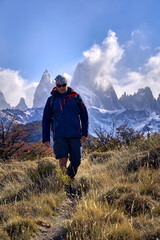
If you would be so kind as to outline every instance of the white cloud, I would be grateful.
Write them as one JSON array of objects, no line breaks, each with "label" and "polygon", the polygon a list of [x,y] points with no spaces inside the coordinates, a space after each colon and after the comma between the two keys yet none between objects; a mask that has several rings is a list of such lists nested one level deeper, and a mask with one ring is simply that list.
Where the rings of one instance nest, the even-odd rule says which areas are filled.
[{"label": "white cloud", "polygon": [[160,53],[159,53],[154,56],[150,57],[146,64],[143,67],[142,65],[141,71],[134,72],[128,71],[126,77],[122,79],[119,82],[118,79],[114,87],[118,95],[119,96],[120,96],[125,92],[129,93],[127,94],[132,94],[136,92],[140,88],[145,88],[146,86],[150,87],[152,91],[154,96],[157,98],[160,93]]},{"label": "white cloud", "polygon": [[11,106],[15,106],[18,104],[21,97],[24,97],[26,101],[26,103],[30,108],[32,105],[34,92],[36,87],[38,83],[34,82],[35,83],[28,83],[28,81],[22,78],[20,75],[19,71],[15,71],[10,69],[4,69],[0,68],[0,89],[3,93],[7,102],[10,103]]},{"label": "white cloud", "polygon": [[142,45],[141,44],[140,49],[144,51],[150,49],[150,47],[146,45]]},{"label": "white cloud", "polygon": [[[113,75],[115,73],[116,69],[116,64],[119,62],[123,55],[124,49],[118,44],[118,40],[114,31],[109,30],[108,35],[104,40],[101,46],[97,45],[97,44],[92,46],[91,49],[88,50],[82,53],[85,57],[84,64],[86,67],[88,64],[90,74],[87,78],[87,81],[90,82],[94,83],[97,87],[97,88],[101,88],[105,90],[109,86],[110,82],[114,82],[115,81]],[[86,81],[85,79],[84,77],[84,81]]]},{"label": "white cloud", "polygon": [[67,73],[63,73],[63,76],[67,79],[68,83],[68,85],[70,85],[72,77],[72,76]]},{"label": "white cloud", "polygon": [[[110,30],[107,37],[106,37],[101,45],[94,44],[89,50],[83,52],[85,59],[81,64],[79,64],[73,77],[73,85],[75,82],[75,86],[80,85],[90,86],[100,88],[105,91],[109,85],[109,82],[111,82],[119,98],[125,91],[128,94],[133,94],[138,91],[139,88],[144,88],[148,85],[152,91],[154,96],[157,97],[160,92],[160,53],[158,52],[155,56],[147,57],[150,55],[145,55],[146,51],[144,50],[151,50],[147,43],[147,39],[143,31],[137,30],[133,31],[131,35],[131,39],[124,44],[120,45],[116,36],[116,33]],[[142,54],[144,57],[144,61],[140,64],[136,66],[133,66],[134,63],[138,62]],[[131,64],[128,68],[128,60]]]},{"label": "white cloud", "polygon": [[99,46],[96,44],[94,44],[91,48],[90,50],[86,51],[83,52],[83,54],[87,59],[88,57],[88,60],[91,64],[96,62],[100,59],[101,55],[101,51],[100,46]]},{"label": "white cloud", "polygon": [[[100,88],[105,91],[109,85],[109,82],[111,82],[119,98],[125,91],[128,94],[132,94],[138,91],[139,88],[150,87],[155,97],[157,97],[160,92],[160,53],[158,50],[156,55],[149,57],[145,64],[141,64],[136,70],[132,68],[127,68],[127,63],[123,60],[127,55],[131,47],[135,50],[129,53],[129,59],[134,57],[137,62],[138,60],[135,46],[139,46],[143,55],[144,50],[150,49],[145,40],[144,42],[145,35],[138,30],[132,32],[130,40],[123,45],[120,45],[116,36],[116,33],[110,30],[107,37],[104,40],[101,45],[96,44],[92,46],[88,51],[82,52],[85,58],[82,63],[80,63],[78,68],[73,77],[73,82],[76,86],[81,85]],[[20,97],[24,97],[28,106],[31,107],[32,105],[34,93],[36,87],[38,84],[37,82],[29,84],[27,80],[23,79],[18,71],[7,69],[0,69],[0,89],[4,94],[7,102],[14,106],[18,104]],[[71,82],[71,76],[65,72],[64,75],[68,80],[69,86]],[[156,48],[159,50],[160,46]]]}]

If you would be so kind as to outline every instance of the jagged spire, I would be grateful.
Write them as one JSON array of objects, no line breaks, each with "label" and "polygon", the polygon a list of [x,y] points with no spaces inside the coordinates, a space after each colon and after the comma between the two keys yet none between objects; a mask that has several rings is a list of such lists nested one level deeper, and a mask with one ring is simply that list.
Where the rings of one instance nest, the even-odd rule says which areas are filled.
[{"label": "jagged spire", "polygon": [[15,108],[16,109],[18,109],[22,111],[25,111],[28,107],[25,102],[25,100],[22,96],[19,103]]},{"label": "jagged spire", "polygon": [[43,74],[41,79],[37,87],[34,95],[33,106],[34,107],[44,107],[45,104],[47,99],[49,96],[52,89],[53,88],[52,83],[51,77],[48,69],[46,69]]},{"label": "jagged spire", "polygon": [[4,95],[0,90],[0,110],[4,109],[11,108],[10,104],[7,103],[5,99]]}]

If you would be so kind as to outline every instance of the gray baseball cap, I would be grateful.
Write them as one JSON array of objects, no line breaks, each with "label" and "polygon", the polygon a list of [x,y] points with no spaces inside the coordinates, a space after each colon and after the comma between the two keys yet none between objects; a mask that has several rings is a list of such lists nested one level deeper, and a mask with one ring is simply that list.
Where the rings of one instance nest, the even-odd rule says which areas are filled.
[{"label": "gray baseball cap", "polygon": [[62,84],[66,83],[67,85],[67,79],[62,75],[57,75],[55,79],[55,83],[57,84],[64,83]]}]

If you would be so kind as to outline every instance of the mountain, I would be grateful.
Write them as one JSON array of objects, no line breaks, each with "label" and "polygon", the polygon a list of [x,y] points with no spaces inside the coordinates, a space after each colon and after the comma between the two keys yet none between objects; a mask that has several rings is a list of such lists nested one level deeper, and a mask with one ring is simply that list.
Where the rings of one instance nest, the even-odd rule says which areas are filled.
[{"label": "mountain", "polygon": [[[73,76],[71,83],[71,87],[73,87],[81,96],[82,94],[82,98],[87,106],[93,106],[109,110],[118,110],[122,109],[116,94],[112,85],[105,74],[99,74],[98,70],[88,63],[88,61],[84,60],[83,62],[78,64]],[[99,82],[99,84],[96,83]]]},{"label": "mountain", "polygon": [[28,107],[25,102],[24,98],[22,96],[19,103],[15,108],[16,109],[18,109],[22,111],[25,111]]},{"label": "mountain", "polygon": [[46,70],[43,74],[39,84],[36,89],[34,96],[33,104],[33,108],[38,107],[36,108],[43,107],[44,107],[48,97],[50,96],[50,93],[53,87],[52,84],[52,82],[49,71],[46,68]]},{"label": "mountain", "polygon": [[147,132],[149,128],[151,132],[157,131],[155,132],[158,132],[160,124],[160,115],[155,113],[150,113],[145,111],[139,110],[130,110],[124,109],[122,110],[110,111],[98,108],[92,107],[88,109],[90,127],[89,131],[94,137],[95,133],[94,130],[99,128],[100,127],[106,130],[106,132],[114,135],[116,132],[116,128],[122,125],[127,125],[127,127],[132,128],[140,132],[143,131]]},{"label": "mountain", "polygon": [[[125,125],[138,131],[158,131],[160,123],[160,94],[157,100],[153,97],[152,90],[148,87],[139,89],[137,93],[130,95],[123,94],[119,100],[107,75],[94,68],[94,64],[90,65],[88,61],[84,60],[82,63],[78,64],[73,76],[70,86],[81,95],[82,98],[85,103],[88,110],[89,120],[89,133],[96,137],[95,130],[100,126],[105,129],[106,129],[107,133],[116,134],[116,128],[121,125]],[[42,121],[43,109],[53,87],[51,78],[48,69],[43,74],[39,84],[36,89],[33,104],[34,107],[26,109],[25,103],[22,98],[20,102],[16,107],[20,109],[4,109],[0,111],[0,118],[6,116],[8,119],[10,115],[16,115],[16,119],[17,123],[22,123],[24,124],[31,123],[31,129],[33,120],[34,121]],[[33,135],[34,141],[41,138],[40,130],[36,131]],[[0,104],[5,101],[3,94],[1,92],[0,97],[1,101]],[[39,126],[42,124],[38,122]],[[38,123],[35,123],[34,127]]]},{"label": "mountain", "polygon": [[147,87],[143,89],[142,88],[138,90],[138,92],[133,95],[129,95],[129,96],[124,93],[119,100],[121,105],[123,106],[123,108],[131,110],[143,110],[150,113],[154,112],[158,112],[159,111],[158,102],[153,96],[151,89],[148,87]]},{"label": "mountain", "polygon": [[5,99],[4,95],[0,90],[0,110],[4,109],[8,109],[6,108],[10,109],[11,108],[10,104],[7,103]]},{"label": "mountain", "polygon": [[10,118],[10,116],[15,116],[15,119],[17,123],[21,123],[25,124],[30,122],[42,120],[43,110],[43,108],[28,108],[27,110],[23,111],[22,111],[18,109],[6,109],[0,110],[0,120],[3,117]]},{"label": "mountain", "polygon": [[29,133],[27,137],[25,137],[25,142],[37,142],[41,140],[42,138],[42,125],[41,121],[35,121],[27,123],[23,126],[28,130],[25,131]]},{"label": "mountain", "polygon": [[160,112],[160,93],[157,99],[157,103],[159,112]]},{"label": "mountain", "polygon": [[[115,134],[116,132],[116,128],[122,125],[127,125],[127,127],[133,128],[138,131],[143,131],[148,132],[148,128],[150,132],[154,132],[154,131],[158,132],[160,124],[160,115],[155,113],[156,112],[150,113],[145,111],[139,110],[129,110],[125,109],[121,110],[117,110],[111,111],[95,107],[87,107],[89,118],[89,132],[91,135],[96,136],[95,131],[95,130],[100,128],[106,129],[107,134]],[[10,118],[11,115],[16,115],[16,119],[17,123],[21,123],[25,124],[29,123],[30,129],[33,129],[32,124],[34,124],[34,121],[41,121],[42,119],[43,112],[43,108],[33,108],[31,109],[27,109],[26,111],[22,111],[14,109],[10,109],[2,110],[0,112],[0,120],[1,118],[6,116],[6,117]],[[40,140],[41,138],[41,131],[39,127],[39,131],[38,129],[33,132],[31,131],[33,133],[31,138],[28,139],[32,139],[32,141],[36,141],[36,139]],[[37,123],[40,127],[41,122]]]}]

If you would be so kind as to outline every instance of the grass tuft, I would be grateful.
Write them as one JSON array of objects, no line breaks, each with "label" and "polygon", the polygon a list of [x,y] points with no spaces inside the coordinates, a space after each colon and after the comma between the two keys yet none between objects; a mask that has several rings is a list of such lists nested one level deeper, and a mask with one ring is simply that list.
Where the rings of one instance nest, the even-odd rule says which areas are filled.
[{"label": "grass tuft", "polygon": [[29,218],[26,218],[16,217],[6,223],[6,226],[4,228],[8,233],[11,238],[11,239],[18,240],[30,240],[33,235],[33,233],[35,233],[37,229],[37,227],[33,220]]},{"label": "grass tuft", "polygon": [[150,197],[142,196],[139,195],[135,193],[128,193],[124,195],[121,198],[116,201],[117,206],[121,208],[122,208],[125,213],[130,215],[131,216],[136,216],[142,214],[151,213],[152,207],[153,207],[153,203]]},{"label": "grass tuft", "polygon": [[3,240],[10,240],[10,238],[7,232],[0,228],[0,239]]}]

